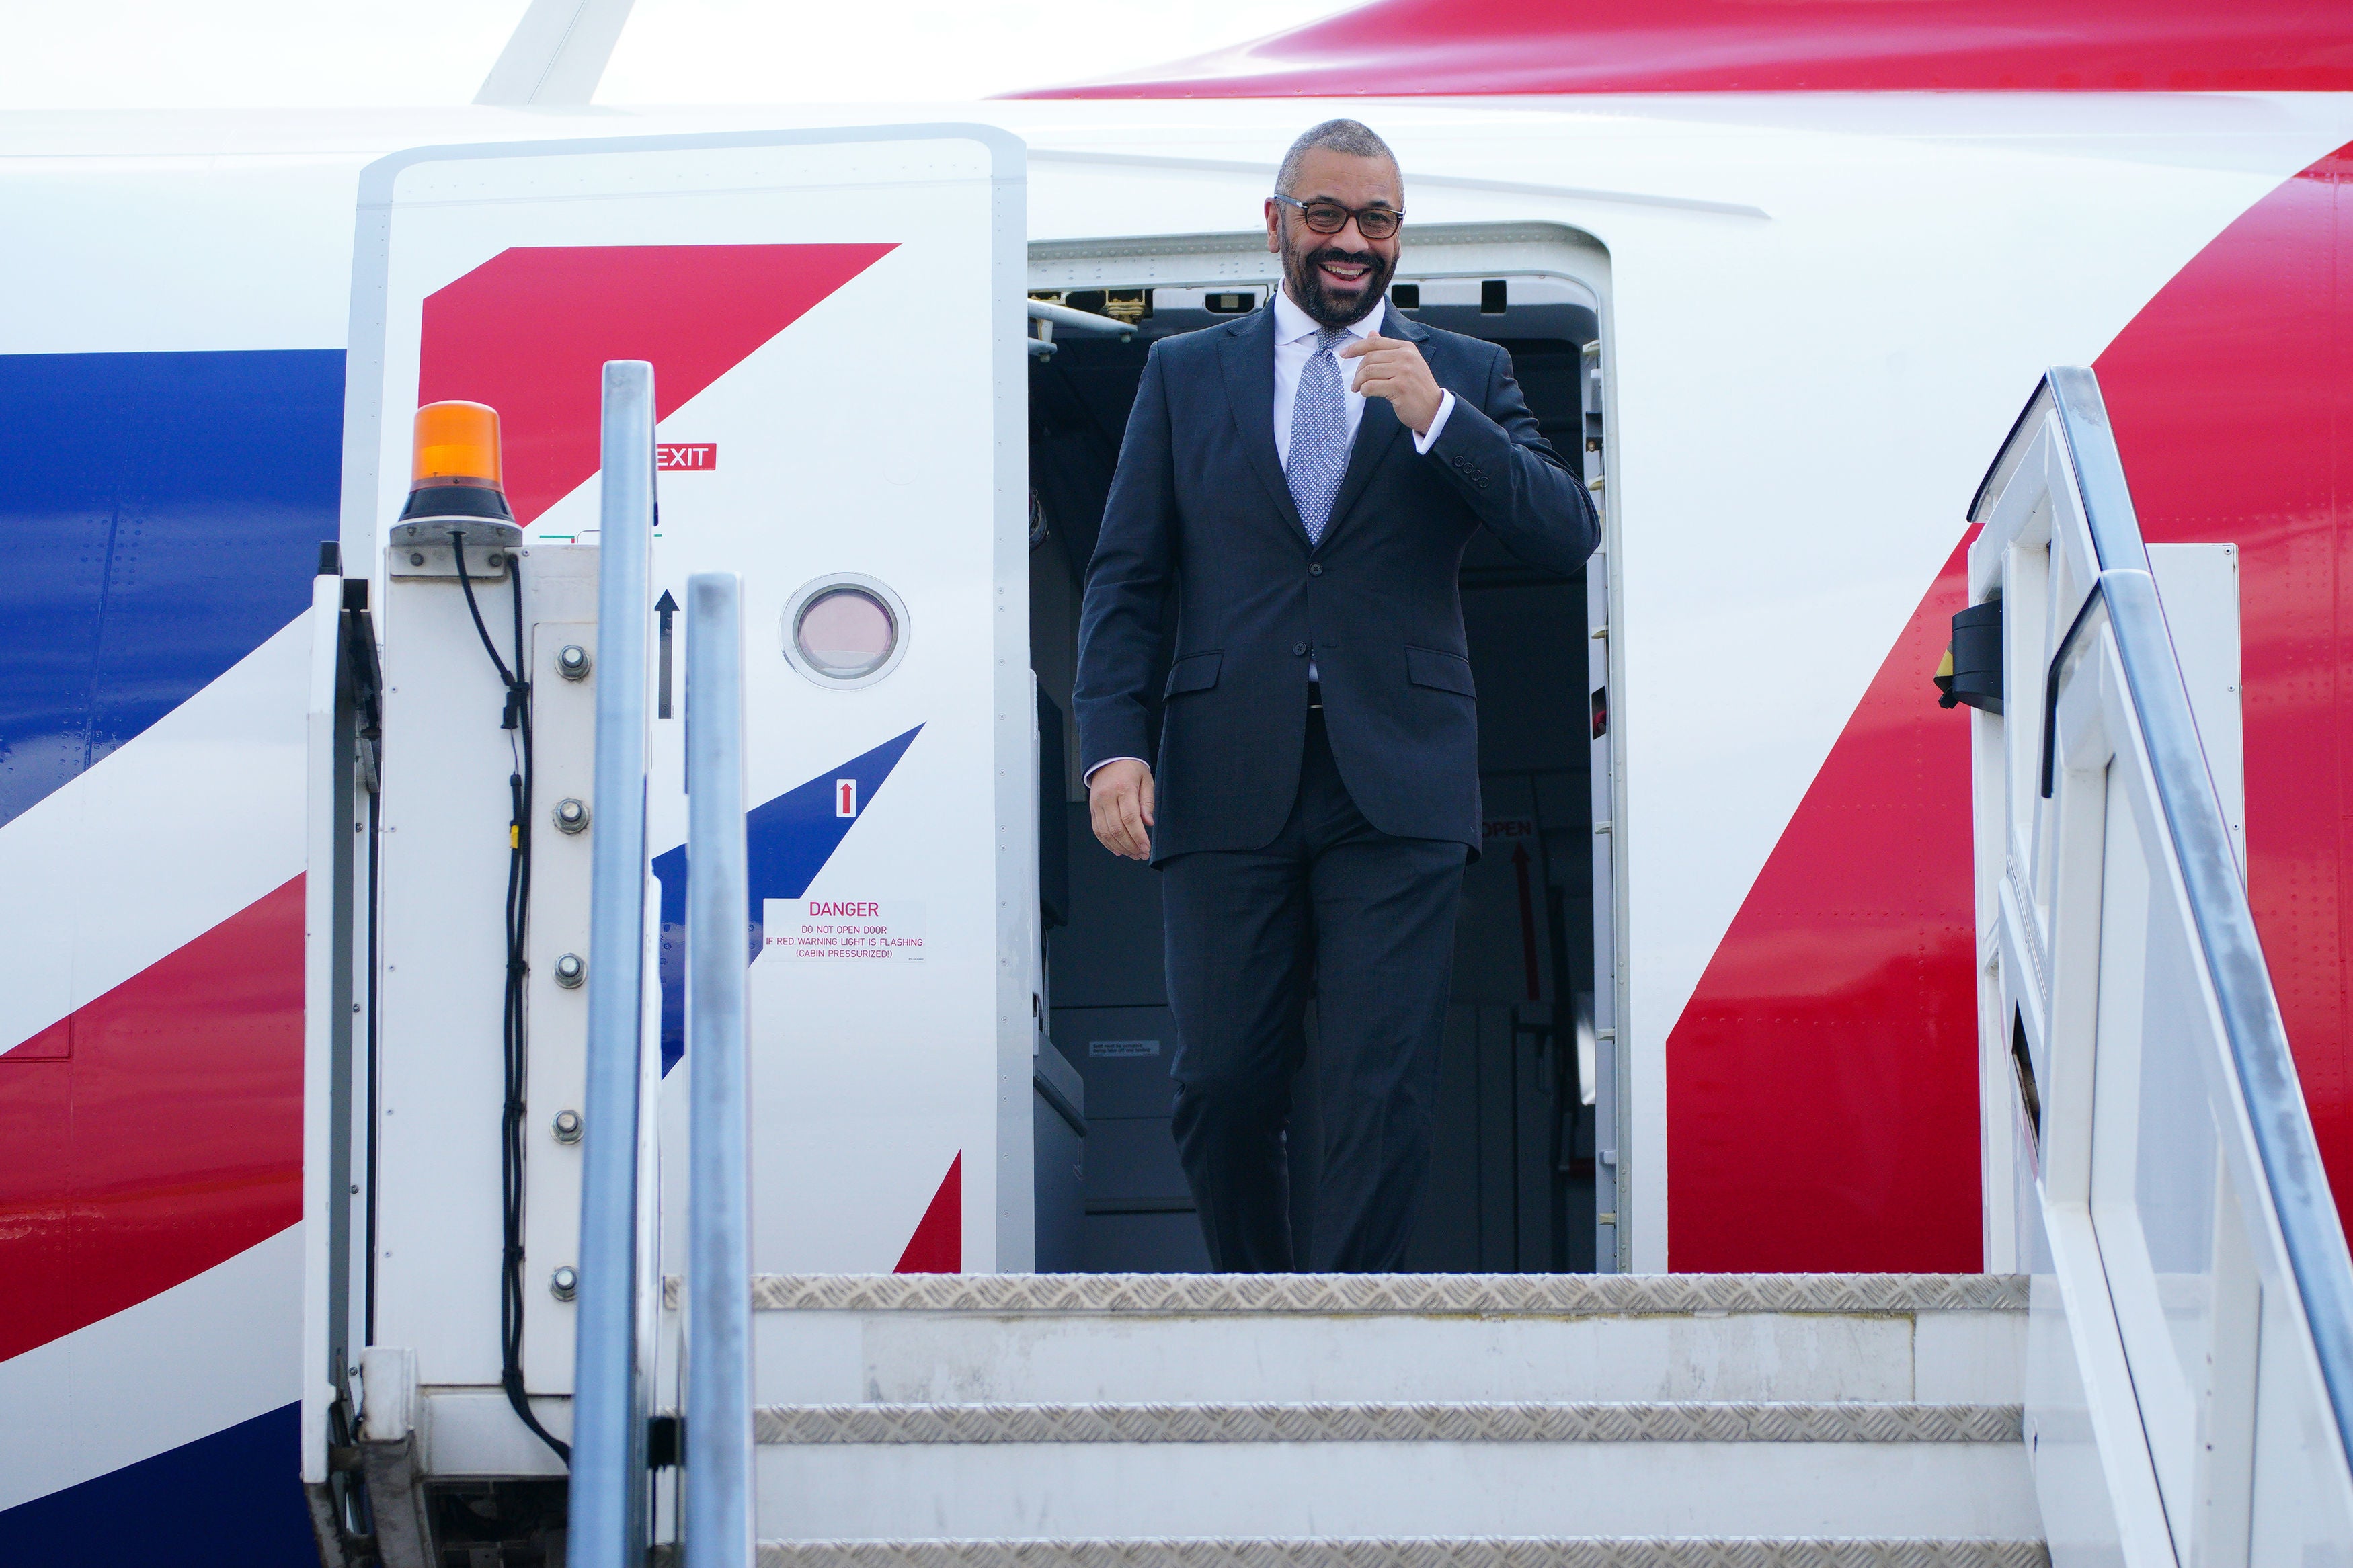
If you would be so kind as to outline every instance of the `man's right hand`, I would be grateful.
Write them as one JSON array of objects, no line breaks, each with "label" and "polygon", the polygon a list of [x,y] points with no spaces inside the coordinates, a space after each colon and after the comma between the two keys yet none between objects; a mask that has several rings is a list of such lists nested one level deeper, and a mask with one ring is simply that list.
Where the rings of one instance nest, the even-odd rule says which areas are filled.
[{"label": "man's right hand", "polygon": [[1149,829],[1154,826],[1154,783],[1149,766],[1136,759],[1115,759],[1097,768],[1088,782],[1092,828],[1101,844],[1114,854],[1140,860],[1149,859],[1151,848]]}]

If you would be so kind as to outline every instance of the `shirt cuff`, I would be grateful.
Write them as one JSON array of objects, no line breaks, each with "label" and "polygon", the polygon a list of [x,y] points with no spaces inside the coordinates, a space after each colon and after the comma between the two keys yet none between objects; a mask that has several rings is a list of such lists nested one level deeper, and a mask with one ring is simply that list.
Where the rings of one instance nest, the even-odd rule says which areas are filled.
[{"label": "shirt cuff", "polygon": [[1441,404],[1427,432],[1415,436],[1415,447],[1418,455],[1426,455],[1440,437],[1455,405],[1455,395],[1449,389],[1442,392]]},{"label": "shirt cuff", "polygon": [[1114,757],[1105,759],[1087,770],[1082,776],[1082,784],[1091,787],[1092,778],[1096,773],[1112,763],[1121,761],[1133,761],[1143,763],[1145,759],[1131,757]]}]

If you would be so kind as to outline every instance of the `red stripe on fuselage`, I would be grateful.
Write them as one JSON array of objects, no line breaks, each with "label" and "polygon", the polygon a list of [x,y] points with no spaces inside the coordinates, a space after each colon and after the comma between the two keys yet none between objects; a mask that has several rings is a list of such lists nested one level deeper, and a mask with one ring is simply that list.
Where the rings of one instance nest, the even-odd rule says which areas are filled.
[{"label": "red stripe on fuselage", "polygon": [[[1980,1267],[1967,720],[1935,708],[1926,679],[1963,596],[1958,552],[1906,627],[1770,857],[1669,1039],[1670,1262],[1675,1269],[1967,1269]],[[2250,894],[2324,1156],[2341,1200],[2353,1180],[2353,147],[2287,181],[2221,234],[2151,300],[2095,362],[2147,539],[2240,543]]]},{"label": "red stripe on fuselage", "polygon": [[1970,1271],[1980,1267],[1968,717],[1937,709],[1931,677],[1966,592],[1965,543],[1953,552],[1877,672],[1745,900],[1668,1040],[1669,1265],[1679,1271]]},{"label": "red stripe on fuselage", "polygon": [[962,1239],[961,1153],[959,1150],[893,1268],[894,1273],[955,1273],[961,1269]]},{"label": "red stripe on fuselage", "polygon": [[2353,87],[2353,46],[2341,4],[2321,0],[1587,0],[1573,7],[1495,0],[1377,0],[1279,34],[1113,79],[1011,95],[1039,98],[1240,98],[1588,93],[1952,90],[2126,91],[2344,91]]},{"label": "red stripe on fuselage", "polygon": [[2353,981],[2347,952],[2353,931],[2353,146],[2317,162],[2250,209],[2168,283],[2095,361],[2144,534],[2152,542],[2236,542],[2240,547],[2242,697],[2250,900],[2339,1208],[2353,1187]]},{"label": "red stripe on fuselage", "polygon": [[299,876],[0,1058],[0,1360],[11,1357],[146,1300],[255,1245],[301,1217],[303,881]]}]

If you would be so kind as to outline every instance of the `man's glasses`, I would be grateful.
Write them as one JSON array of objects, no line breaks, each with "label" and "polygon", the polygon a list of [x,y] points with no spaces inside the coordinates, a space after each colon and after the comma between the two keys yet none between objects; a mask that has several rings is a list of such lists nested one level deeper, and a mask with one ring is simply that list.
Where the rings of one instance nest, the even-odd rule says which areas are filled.
[{"label": "man's glasses", "polygon": [[1394,236],[1400,226],[1404,214],[1398,210],[1377,205],[1362,209],[1351,209],[1335,201],[1322,200],[1303,202],[1295,198],[1278,194],[1271,199],[1299,210],[1307,227],[1319,235],[1336,235],[1354,217],[1360,234],[1367,240],[1379,241]]}]

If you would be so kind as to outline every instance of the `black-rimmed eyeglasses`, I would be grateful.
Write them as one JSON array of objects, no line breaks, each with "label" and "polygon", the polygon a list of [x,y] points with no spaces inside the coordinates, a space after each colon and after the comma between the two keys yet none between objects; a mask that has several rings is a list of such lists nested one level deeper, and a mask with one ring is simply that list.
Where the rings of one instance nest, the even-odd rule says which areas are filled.
[{"label": "black-rimmed eyeglasses", "polygon": [[1404,216],[1403,211],[1380,205],[1353,210],[1337,202],[1326,200],[1304,201],[1278,194],[1271,199],[1299,210],[1308,229],[1327,236],[1340,232],[1353,217],[1361,235],[1367,240],[1384,240],[1397,234]]}]

